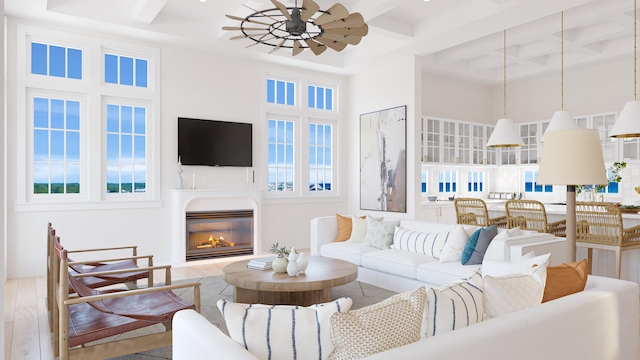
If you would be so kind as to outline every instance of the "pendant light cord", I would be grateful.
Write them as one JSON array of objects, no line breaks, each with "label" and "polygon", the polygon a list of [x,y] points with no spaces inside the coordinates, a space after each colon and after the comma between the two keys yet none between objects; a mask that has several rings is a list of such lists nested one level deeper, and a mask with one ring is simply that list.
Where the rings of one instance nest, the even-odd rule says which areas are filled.
[{"label": "pendant light cord", "polygon": [[564,13],[562,10],[561,15],[561,110],[564,110]]},{"label": "pendant light cord", "polygon": [[503,95],[503,105],[504,117],[506,120],[507,116],[507,106],[506,108],[507,100],[507,86],[506,81],[507,83],[506,66],[507,66],[506,59],[506,28],[503,33],[503,65],[503,82],[504,86]]}]

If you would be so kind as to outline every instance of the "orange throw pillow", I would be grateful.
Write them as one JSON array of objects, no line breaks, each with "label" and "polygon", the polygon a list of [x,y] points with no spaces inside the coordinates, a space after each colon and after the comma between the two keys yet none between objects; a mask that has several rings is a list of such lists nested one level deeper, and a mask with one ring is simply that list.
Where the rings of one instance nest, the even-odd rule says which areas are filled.
[{"label": "orange throw pillow", "polygon": [[546,302],[552,300],[568,295],[579,292],[584,290],[586,284],[588,273],[588,263],[586,259],[581,260],[581,261],[566,263],[556,266],[549,266],[547,269],[547,278],[542,302]]},{"label": "orange throw pillow", "polygon": [[[351,216],[348,217],[335,213],[338,226],[338,234],[334,242],[340,242],[348,240],[351,236],[352,230],[352,223]],[[365,219],[365,216],[361,216],[361,218]]]}]

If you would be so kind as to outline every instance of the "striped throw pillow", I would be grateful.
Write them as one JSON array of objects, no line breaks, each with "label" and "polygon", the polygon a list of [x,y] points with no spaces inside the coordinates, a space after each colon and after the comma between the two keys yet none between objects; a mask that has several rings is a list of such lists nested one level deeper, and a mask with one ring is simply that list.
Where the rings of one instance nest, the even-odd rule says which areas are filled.
[{"label": "striped throw pillow", "polygon": [[438,260],[445,245],[451,236],[451,232],[421,232],[408,230],[397,226],[394,231],[393,242],[392,248],[428,255]]},{"label": "striped throw pillow", "polygon": [[327,359],[334,347],[331,338],[331,331],[330,318],[334,313],[347,311],[353,306],[350,298],[343,297],[331,302],[304,307],[287,305],[244,304],[231,302],[221,299],[217,303],[226,323],[230,337],[259,359]]},{"label": "striped throw pillow", "polygon": [[423,327],[422,338],[430,337],[481,322],[484,314],[483,291],[483,280],[480,270],[478,270],[466,280],[456,282],[446,286],[438,288],[432,288],[427,291],[427,302],[425,314],[426,318],[423,322]]}]

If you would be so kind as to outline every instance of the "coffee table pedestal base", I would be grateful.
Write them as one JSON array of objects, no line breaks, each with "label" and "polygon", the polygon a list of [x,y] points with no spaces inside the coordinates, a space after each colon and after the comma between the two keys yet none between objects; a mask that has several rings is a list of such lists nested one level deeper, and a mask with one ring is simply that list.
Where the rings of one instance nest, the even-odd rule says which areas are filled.
[{"label": "coffee table pedestal base", "polygon": [[309,306],[315,304],[323,303],[331,301],[331,288],[317,290],[294,292],[280,292],[253,290],[240,288],[236,286],[234,289],[234,302],[240,303],[255,304],[292,305]]}]

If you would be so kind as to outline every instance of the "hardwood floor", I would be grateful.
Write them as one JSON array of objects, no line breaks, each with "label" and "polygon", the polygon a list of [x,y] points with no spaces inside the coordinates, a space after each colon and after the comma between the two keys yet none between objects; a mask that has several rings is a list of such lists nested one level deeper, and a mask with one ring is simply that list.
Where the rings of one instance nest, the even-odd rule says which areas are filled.
[{"label": "hardwood floor", "polygon": [[[5,347],[4,360],[38,359],[47,360],[54,359],[49,328],[49,323],[46,305],[46,276],[8,279],[5,283],[4,313]],[[222,275],[222,268],[230,261],[220,262],[202,261],[196,263],[178,267],[173,267],[171,273],[173,281],[198,278],[209,276]],[[154,278],[161,282],[165,275],[163,271],[154,273]]]}]

